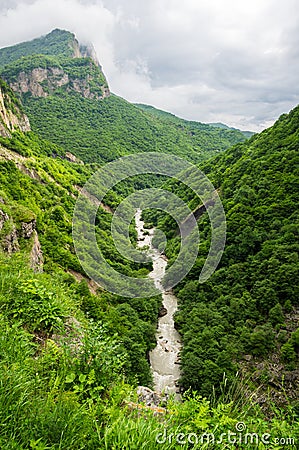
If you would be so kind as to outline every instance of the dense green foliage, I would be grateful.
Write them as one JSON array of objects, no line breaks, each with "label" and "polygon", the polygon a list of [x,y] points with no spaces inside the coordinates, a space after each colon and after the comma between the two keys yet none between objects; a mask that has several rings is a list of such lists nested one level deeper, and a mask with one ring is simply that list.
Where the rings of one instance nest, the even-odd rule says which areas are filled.
[{"label": "dense green foliage", "polygon": [[[213,386],[219,387],[224,371],[230,379],[240,367],[244,367],[244,361],[239,365],[245,354],[250,362],[247,366],[257,378],[259,385],[263,383],[263,371],[258,370],[258,363],[263,362],[264,373],[275,378],[274,366],[277,359],[284,367],[285,375],[281,373],[276,386],[283,386],[283,378],[290,371],[298,367],[297,321],[298,313],[298,182],[299,106],[288,115],[282,116],[273,127],[250,139],[247,143],[236,146],[204,165],[203,169],[219,191],[226,214],[227,226],[227,239],[225,251],[220,264],[213,276],[205,284],[199,284],[197,280],[209,249],[210,227],[206,214],[199,222],[201,237],[198,260],[189,274],[176,289],[180,304],[176,319],[177,326],[183,338],[184,345],[182,354],[183,374],[181,382],[185,388],[191,387],[205,394],[209,393]],[[185,186],[170,182],[167,189],[172,189],[182,198],[188,201],[193,210],[200,202]],[[171,263],[179,247],[179,237],[170,240],[167,251]],[[169,227],[173,227],[173,223],[167,216],[160,220],[160,226],[170,235]],[[296,399],[294,392],[290,391],[292,398]],[[294,386],[298,382],[294,374]]]},{"label": "dense green foliage", "polygon": [[245,140],[244,137],[249,138],[255,133],[247,131],[241,131],[235,128],[228,127],[227,125],[221,124],[212,124],[214,123],[207,124],[194,121],[185,120],[178,117],[171,113],[166,112],[153,107],[148,105],[140,104],[135,105],[142,110],[147,112],[156,117],[157,117],[164,122],[169,124],[175,124],[179,128],[188,130],[191,135],[194,136],[199,135],[200,132],[206,132],[207,137],[212,131],[212,128],[219,128],[218,132],[214,134],[215,139],[218,137],[223,143],[223,149],[231,146],[234,144]]},{"label": "dense green foliage", "polygon": [[48,141],[39,138],[36,134],[32,132],[28,132],[25,134],[18,131],[15,131],[10,138],[5,138],[0,136],[0,142],[4,147],[8,149],[16,152],[21,155],[25,157],[35,156],[36,157],[43,155],[44,156],[48,156],[54,158],[58,156],[65,157],[65,151],[60,147]]},{"label": "dense green foliage", "polygon": [[[216,122],[218,123],[209,123],[209,125],[219,128],[225,129],[229,129],[236,130],[235,128],[231,127],[228,126],[222,123]],[[248,138],[250,138],[254,133],[250,131],[242,131],[243,134]]]},{"label": "dense green foliage", "polygon": [[245,139],[241,133],[218,131],[207,126],[204,130],[200,128],[191,134],[189,125],[185,127],[163,121],[148,113],[144,112],[122,99],[112,95],[100,102],[83,98],[78,94],[57,93],[56,95],[42,99],[29,97],[24,100],[27,113],[31,121],[32,127],[43,137],[49,139],[74,153],[85,161],[109,161],[129,153],[153,151],[174,153],[179,156],[187,158],[195,162],[205,159],[211,155],[227,148],[232,144]]},{"label": "dense green foliage", "polygon": [[29,73],[36,68],[46,69],[53,68],[62,68],[62,67],[58,59],[52,56],[38,55],[33,55],[31,56],[23,57],[15,61],[9,65],[4,67],[1,71],[1,76],[10,83],[16,80],[20,72]]},{"label": "dense green foliage", "polygon": [[[187,450],[190,446],[188,439],[193,443],[192,448],[202,449],[207,448],[223,449],[223,445],[230,442],[228,432],[235,433],[237,424],[243,420],[247,425],[246,433],[255,433],[252,442],[243,434],[238,448],[254,449],[258,438],[260,450],[270,448],[261,441],[263,437],[274,444],[271,448],[280,448],[279,441],[291,443],[299,439],[299,431],[295,415],[277,412],[275,419],[267,422],[252,401],[240,397],[238,393],[225,393],[219,401],[208,401],[197,395],[187,395],[183,404],[170,402],[164,414],[156,416],[152,410],[138,404],[132,387],[125,382],[129,355],[117,334],[111,335],[108,323],[97,323],[85,317],[81,309],[82,293],[64,273],[35,275],[26,268],[18,257],[8,260],[0,256],[0,303],[1,307],[0,324],[0,417],[1,421],[0,444],[3,450],[83,450],[114,449],[119,450],[160,449],[178,449],[177,439],[187,441],[178,447]],[[139,365],[140,361],[136,359],[133,364]],[[185,433],[185,439],[177,433]]]},{"label": "dense green foliage", "polygon": [[[98,311],[105,311],[101,320],[95,320],[86,315],[86,300],[92,298],[84,284],[78,285],[73,278],[61,271],[54,273],[33,274],[24,264],[23,255],[17,254],[10,258],[0,255],[0,381],[0,417],[1,421],[0,444],[2,450],[85,450],[112,449],[121,450],[158,449],[193,448],[198,449],[213,448],[222,450],[224,445],[234,448],[233,439],[238,438],[238,449],[253,449],[258,448],[267,450],[271,441],[271,448],[280,448],[280,442],[286,444],[283,448],[294,448],[299,437],[299,429],[296,414],[289,408],[283,411],[276,410],[274,419],[266,420],[254,400],[249,397],[245,386],[223,391],[220,398],[208,400],[197,394],[186,393],[183,403],[168,401],[167,409],[159,408],[160,414],[139,403],[130,383],[132,370],[142,371],[140,356],[136,339],[145,339],[146,329],[135,315],[136,326],[128,326],[126,337],[123,332],[132,316],[132,311],[126,315],[124,307],[105,304],[103,298],[92,297]],[[245,423],[248,435],[244,433],[235,435],[239,422]],[[134,361],[126,342],[134,338]]]},{"label": "dense green foliage", "polygon": [[[149,107],[134,106],[115,96],[98,101],[60,87],[45,98],[35,98],[28,93],[23,99],[34,130],[41,134],[14,132],[11,138],[0,138],[0,445],[5,450],[133,449],[222,448],[242,449],[295,448],[299,438],[298,418],[299,412],[296,390],[299,347],[298,310],[297,198],[298,186],[299,107],[280,118],[274,127],[223,152],[230,145],[244,140],[243,133],[182,120]],[[227,245],[220,265],[209,281],[202,286],[197,280],[209,248],[210,229],[206,214],[199,222],[201,240],[197,262],[176,290],[180,305],[175,320],[183,339],[181,386],[185,391],[182,403],[171,400],[158,412],[138,403],[135,387],[139,384],[151,387],[152,379],[147,355],[155,345],[155,332],[161,297],[131,299],[110,294],[92,284],[83,271],[75,254],[72,236],[72,216],[78,192],[99,164],[125,154],[151,150],[170,152],[200,163],[220,193],[227,216]],[[6,76],[13,80],[18,71],[36,67],[59,68],[73,78],[84,80],[91,74],[95,90],[103,83],[102,73],[90,58],[73,58],[74,35],[57,30],[44,38],[0,51],[0,66],[5,65]],[[146,277],[151,265],[140,265],[121,256],[115,247],[111,234],[111,214],[100,207],[96,219],[97,242],[104,256],[119,272],[137,277]],[[169,216],[156,217],[156,213],[149,213],[148,220],[156,220],[170,239],[166,251],[171,266],[179,248],[179,238],[174,236],[174,224]],[[236,432],[237,423],[243,421],[247,432],[260,436],[270,434],[270,444],[251,442],[227,443],[223,433]],[[35,235],[27,236],[23,234],[24,225],[34,224],[44,256],[43,273],[35,273],[30,267]],[[106,196],[105,202],[113,208],[132,190],[132,184],[121,184]],[[172,182],[165,185],[188,202],[192,210],[198,206],[198,200],[184,185]],[[17,239],[19,246],[8,256],[3,249],[8,238]],[[8,92],[10,108],[20,107],[9,88],[1,82],[1,90]],[[152,177],[134,180],[134,186],[140,188],[153,184]],[[181,444],[177,443],[178,433],[193,433],[193,440]],[[71,151],[87,163],[66,160],[66,151]],[[256,383],[263,392],[264,411],[259,408],[259,391],[254,392]],[[214,444],[202,437],[203,433],[214,433]],[[137,237],[132,224],[131,231],[132,241]],[[209,156],[222,152],[205,163]]]},{"label": "dense green foliage", "polygon": [[[33,132],[25,134],[17,132],[10,138],[1,138],[0,144],[4,145],[9,159],[0,156],[0,195],[1,199],[0,210],[10,218],[0,231],[0,244],[9,234],[15,226],[19,236],[19,242],[23,257],[27,259],[32,246],[32,239],[24,239],[21,235],[21,224],[36,220],[36,228],[43,251],[45,272],[54,275],[64,270],[84,273],[75,254],[72,238],[72,215],[78,193],[76,186],[82,186],[91,173],[89,166],[69,162],[63,159],[63,151],[55,145],[40,139]],[[161,298],[141,299],[137,301],[103,293],[96,295],[90,294],[87,286],[83,282],[77,289],[82,303],[81,308],[87,316],[97,322],[104,321],[112,334],[118,333],[129,356],[126,363],[127,379],[134,383],[151,384],[151,377],[146,353],[155,345],[155,327]],[[141,277],[148,273],[146,267],[142,269],[135,263],[124,259],[117,251],[114,245],[110,229],[112,215],[99,207],[97,215],[96,229],[98,244],[106,259],[111,260],[111,264],[123,273]],[[38,324],[28,322],[40,318],[39,304],[36,300],[23,298],[19,301],[13,291],[11,300],[7,295],[2,306],[9,316],[24,322],[25,327],[34,331],[43,331]],[[23,155],[21,170],[17,165],[19,155]],[[110,194],[110,202],[115,201],[115,195]],[[68,276],[68,282],[76,283],[72,277]],[[50,302],[50,298],[41,299]],[[20,311],[24,311],[24,317]]]},{"label": "dense green foliage", "polygon": [[[45,273],[35,274],[26,265],[31,243],[20,239],[21,252],[9,257],[0,254],[0,321],[1,335],[0,358],[1,449],[34,449],[138,449],[145,445],[150,449],[161,448],[176,448],[183,432],[187,442],[179,447],[189,449],[188,437],[190,433],[193,448],[210,448],[211,443],[204,433],[213,433],[215,441],[213,448],[223,449],[223,442],[219,443],[222,433],[235,432],[237,422],[246,422],[246,431],[260,435],[270,433],[274,448],[279,448],[278,441],[292,443],[298,439],[298,412],[294,405],[286,405],[283,411],[271,411],[272,420],[266,420],[246,386],[235,382],[226,392],[225,387],[234,376],[226,357],[234,355],[228,343],[223,351],[219,345],[225,345],[228,341],[237,346],[232,330],[225,318],[221,307],[216,312],[211,296],[207,307],[204,296],[218,285],[208,283],[209,290],[201,290],[191,276],[179,293],[182,303],[189,306],[188,314],[182,307],[177,318],[184,338],[183,366],[185,386],[192,384],[210,397],[212,384],[216,386],[215,396],[209,400],[188,392],[182,404],[169,402],[161,418],[151,410],[140,406],[133,389],[138,384],[150,385],[151,378],[146,355],[155,344],[154,333],[160,298],[142,299],[126,299],[102,292],[92,295],[85,280],[79,283],[67,272],[71,267],[80,270],[73,255],[70,234],[70,217],[75,199],[73,186],[82,183],[90,173],[90,167],[47,156],[57,147],[39,139],[36,135],[16,133],[11,140],[5,138],[4,145],[14,142],[10,155],[16,158],[19,144],[23,154],[30,155],[22,163],[39,175],[35,180],[19,170],[13,161],[1,161],[1,209],[19,229],[20,222],[37,219],[37,229],[45,257]],[[271,325],[282,333],[283,312],[293,310],[289,299],[282,308],[276,303],[269,313],[270,325],[255,330],[249,342],[259,348],[270,345]],[[296,364],[298,344],[298,330],[281,338],[281,359],[292,367]],[[100,243],[114,263],[119,258],[109,243],[110,215],[100,209],[98,218]],[[224,310],[233,325],[236,312],[238,322],[243,323],[244,303],[236,310],[239,286],[235,286],[234,302]],[[193,366],[198,362],[197,352],[210,351],[204,374]],[[263,323],[265,317],[258,310],[258,318],[253,305],[247,303],[249,315],[253,310],[257,323]],[[236,272],[224,264],[220,271],[227,270],[228,278],[222,278],[235,284],[233,276]],[[221,384],[222,396],[217,388],[225,364],[229,379]],[[237,448],[256,448],[255,437],[252,443],[243,441]],[[123,266],[130,273],[135,272],[133,267]],[[198,376],[204,377],[202,385],[198,386]],[[198,311],[197,294],[202,295]],[[222,333],[224,328],[228,336],[226,342]],[[228,159],[234,155],[235,149],[228,153]],[[233,167],[240,160],[236,155]],[[269,448],[261,442],[259,448]],[[216,176],[221,176],[221,165]]]},{"label": "dense green foliage", "polygon": [[0,49],[0,67],[3,67],[26,56],[37,55],[42,55],[70,57],[74,56],[74,47],[75,37],[71,32],[56,29],[45,36],[35,39],[31,41],[18,44],[12,47],[4,48]]},{"label": "dense green foliage", "polygon": [[[57,30],[44,37],[27,43],[0,50],[0,73],[9,84],[15,82],[21,72],[29,73],[36,68],[49,69],[49,79],[41,83],[44,93],[49,94],[46,98],[33,96],[31,92],[24,94],[22,99],[33,129],[42,137],[55,143],[87,162],[103,162],[112,160],[122,155],[147,151],[170,152],[193,161],[198,162],[226,149],[235,143],[245,141],[245,137],[240,131],[221,129],[195,122],[189,122],[175,117],[148,107],[137,107],[116,96],[112,96],[101,101],[96,100],[107,86],[106,80],[100,67],[90,58],[74,58],[70,50],[74,45],[74,36],[70,33]],[[69,77],[69,82],[59,87],[55,85],[57,74],[53,74],[53,69],[59,69]],[[77,93],[74,82],[81,80],[81,85],[89,94]]]}]

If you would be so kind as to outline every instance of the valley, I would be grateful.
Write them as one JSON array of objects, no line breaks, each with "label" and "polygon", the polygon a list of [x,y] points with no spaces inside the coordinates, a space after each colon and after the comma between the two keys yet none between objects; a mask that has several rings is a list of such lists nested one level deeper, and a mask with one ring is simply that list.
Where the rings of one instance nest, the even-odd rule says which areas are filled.
[{"label": "valley", "polygon": [[[299,391],[298,192],[299,106],[278,118],[274,125],[257,134],[239,131],[220,124],[208,124],[185,120],[147,105],[135,105],[113,94],[92,46],[80,44],[72,32],[56,29],[43,37],[0,50],[0,447],[4,450],[160,449],[157,435],[184,433],[215,435],[215,443],[200,442],[192,447],[223,449],[223,443],[217,443],[223,434],[233,433],[241,421],[249,433],[293,439],[293,449],[299,441]],[[204,284],[198,281],[209,252],[212,237],[207,208],[213,208],[213,201],[204,205],[191,189],[176,179],[143,174],[118,183],[100,201],[85,190],[86,183],[98,169],[124,155],[145,153],[151,151],[178,156],[191,162],[208,176],[220,198],[226,215],[226,247],[217,269]],[[149,259],[139,262],[123,255],[117,248],[111,228],[115,209],[128,197],[147,188],[163,189],[180,198],[194,212],[200,236],[197,259],[188,274],[170,291],[165,290],[161,281],[180,253],[181,241],[176,221],[162,209],[148,209],[146,204],[141,205],[128,229],[130,243],[135,251],[145,246]],[[95,241],[106,262],[119,273],[135,280],[150,279],[157,289],[156,295],[134,298],[106,291],[86,274],[76,254],[73,237],[73,214],[81,193],[86,207],[79,224],[89,238],[89,223],[93,207],[97,207],[94,223]],[[178,448],[177,441],[168,440],[162,445],[166,450]],[[259,449],[282,448],[266,444],[259,442]],[[143,390],[151,394],[147,401],[137,393]],[[255,444],[241,444],[237,448],[257,448]],[[119,239],[126,243],[123,230],[117,230]],[[168,238],[164,249],[159,232]],[[178,447],[187,450],[192,444],[187,442]]]},{"label": "valley", "polygon": [[146,230],[147,234],[145,236],[144,223],[141,218],[142,211],[138,210],[135,216],[137,235],[137,244],[142,250],[142,246],[149,249],[147,251],[153,263],[153,269],[148,276],[153,279],[155,286],[162,292],[162,307],[160,311],[156,335],[157,343],[156,347],[151,351],[149,356],[153,379],[154,390],[159,394],[175,394],[175,398],[179,400],[178,381],[180,377],[179,363],[181,344],[180,337],[174,326],[174,315],[177,310],[177,300],[173,293],[165,290],[161,282],[163,279],[167,265],[167,260],[152,244],[154,229]]}]

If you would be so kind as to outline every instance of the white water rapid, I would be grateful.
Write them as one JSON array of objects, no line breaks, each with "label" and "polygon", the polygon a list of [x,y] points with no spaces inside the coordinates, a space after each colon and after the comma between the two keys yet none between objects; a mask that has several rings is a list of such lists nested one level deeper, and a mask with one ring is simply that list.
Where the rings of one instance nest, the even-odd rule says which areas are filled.
[{"label": "white water rapid", "polygon": [[156,287],[162,293],[163,307],[167,310],[167,314],[159,318],[157,331],[156,335],[157,339],[157,345],[150,353],[150,362],[153,375],[154,384],[154,388],[157,393],[175,394],[175,398],[179,399],[178,388],[176,384],[180,376],[179,353],[181,348],[180,336],[174,327],[174,321],[173,316],[177,309],[177,299],[171,291],[165,291],[160,281],[163,279],[167,265],[167,258],[152,246],[152,240],[155,229],[144,230],[144,223],[141,219],[142,211],[138,209],[135,216],[136,228],[138,235],[137,243],[139,248],[148,247],[148,254],[152,260],[153,264],[153,270],[149,275],[154,281]]}]

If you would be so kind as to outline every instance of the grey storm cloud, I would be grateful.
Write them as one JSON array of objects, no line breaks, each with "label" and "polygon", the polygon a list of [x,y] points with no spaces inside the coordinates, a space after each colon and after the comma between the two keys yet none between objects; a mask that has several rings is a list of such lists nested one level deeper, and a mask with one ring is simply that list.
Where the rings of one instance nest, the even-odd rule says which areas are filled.
[{"label": "grey storm cloud", "polygon": [[113,92],[131,101],[147,103],[172,112],[184,118],[206,122],[223,122],[242,129],[260,130],[272,124],[279,115],[288,111],[299,103],[299,12],[296,0],[254,0],[248,1],[226,0],[154,0],[2,0],[0,4],[0,47],[36,37],[58,27],[74,31],[79,39],[93,41]]}]

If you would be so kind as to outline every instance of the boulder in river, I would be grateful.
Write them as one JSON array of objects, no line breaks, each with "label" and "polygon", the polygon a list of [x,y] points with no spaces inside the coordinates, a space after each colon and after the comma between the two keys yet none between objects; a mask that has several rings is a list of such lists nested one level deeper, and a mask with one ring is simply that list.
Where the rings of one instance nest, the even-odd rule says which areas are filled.
[{"label": "boulder in river", "polygon": [[160,317],[160,318],[165,316],[165,314],[166,316],[168,312],[167,309],[163,306],[162,306],[159,308],[158,317]]}]

